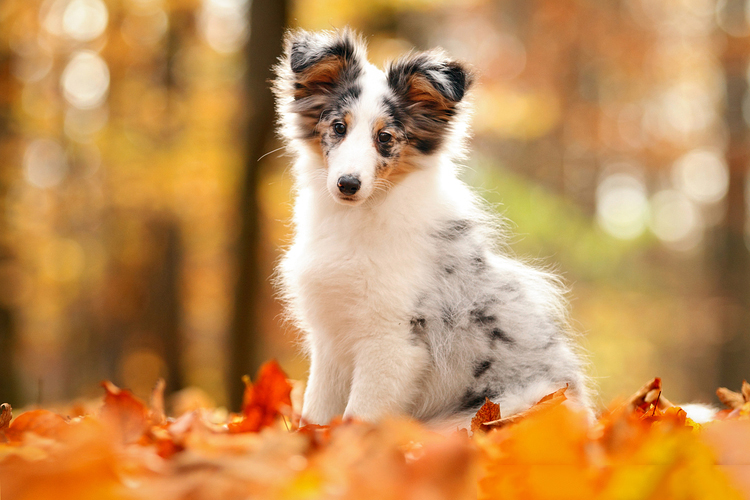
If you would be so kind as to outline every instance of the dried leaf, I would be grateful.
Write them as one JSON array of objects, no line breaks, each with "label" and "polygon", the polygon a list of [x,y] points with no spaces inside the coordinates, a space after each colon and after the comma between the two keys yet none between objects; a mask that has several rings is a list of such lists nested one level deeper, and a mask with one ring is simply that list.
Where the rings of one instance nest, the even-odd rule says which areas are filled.
[{"label": "dried leaf", "polygon": [[566,386],[546,396],[539,400],[536,405],[551,404],[555,406],[564,402],[568,398],[564,395],[570,385],[566,384]]},{"label": "dried leaf", "polygon": [[160,377],[157,381],[151,393],[149,417],[153,425],[161,425],[165,423],[166,419],[164,401],[164,392],[166,384],[164,379]]},{"label": "dried leaf", "polygon": [[483,426],[485,423],[499,420],[501,417],[500,406],[494,403],[487,398],[485,398],[485,402],[472,419],[471,422],[471,430],[473,433],[479,430],[486,430]]},{"label": "dried leaf", "polygon": [[[332,426],[328,425],[307,424],[299,427],[296,431],[298,433],[306,436],[310,441],[311,446],[317,449],[322,448],[330,442],[331,438],[331,430]],[[334,425],[340,425],[341,421],[339,421]]]},{"label": "dried leaf", "polygon": [[658,407],[658,405],[652,405],[650,411],[643,414],[640,418],[642,421],[650,423],[669,423],[679,427],[684,426],[688,423],[687,413],[682,408],[675,406],[671,406],[663,410]]},{"label": "dried leaf", "polygon": [[278,415],[284,411],[291,408],[291,400],[290,396],[292,387],[288,381],[286,375],[276,361],[271,360],[260,367],[254,386],[250,381],[248,376],[242,378],[246,385],[243,397],[242,418],[237,422],[232,422],[228,426],[230,432],[256,432],[265,427],[272,425]]},{"label": "dried leaf", "polygon": [[9,427],[19,426],[29,414],[34,414],[33,422],[28,420],[23,426],[27,429],[20,445],[16,447],[22,460],[3,460],[0,452],[0,482],[2,486],[2,498],[22,500],[42,499],[71,500],[96,499],[101,500],[135,500],[133,494],[128,492],[123,482],[123,472],[131,466],[132,460],[114,452],[117,437],[96,417],[86,417],[67,423],[61,416],[41,410],[20,414]]},{"label": "dried leaf", "polygon": [[723,387],[717,389],[716,394],[722,404],[726,406],[731,409],[740,409],[745,402],[745,399],[741,393],[735,392]]},{"label": "dried leaf", "polygon": [[511,416],[483,423],[483,425],[489,428],[500,428],[517,422],[545,409],[555,407],[567,400],[565,393],[569,386],[566,383],[566,386],[540,399],[537,403],[527,410],[518,413]]},{"label": "dried leaf", "polygon": [[529,414],[514,425],[488,433],[475,435],[474,439],[486,457],[479,485],[479,499],[528,500],[559,499],[596,499],[597,481],[589,465],[589,452],[584,445],[588,440],[588,424],[583,416],[560,404]]},{"label": "dried leaf", "polygon": [[127,390],[119,388],[110,382],[105,380],[102,384],[106,392],[101,414],[102,420],[109,423],[119,435],[123,443],[130,443],[138,441],[149,427],[149,411],[144,403]]},{"label": "dried leaf", "polygon": [[0,407],[0,432],[6,428],[7,428],[12,418],[12,410],[11,405],[7,403],[3,403]]},{"label": "dried leaf", "polygon": [[637,391],[629,398],[626,406],[628,410],[632,412],[639,408],[646,410],[656,398],[661,391],[661,379],[657,377],[647,383]]},{"label": "dried leaf", "polygon": [[5,435],[9,442],[14,443],[21,443],[23,434],[32,433],[44,437],[55,438],[59,436],[63,429],[67,428],[67,423],[63,417],[47,410],[40,409],[24,412],[13,420],[5,431]]},{"label": "dried leaf", "polygon": [[631,413],[636,411],[647,412],[651,409],[652,405],[656,405],[659,409],[664,410],[674,406],[670,401],[666,399],[662,393],[662,384],[661,379],[657,377],[648,382],[631,396],[628,400],[625,406],[626,411]]},{"label": "dried leaf", "polygon": [[719,418],[735,418],[744,413],[746,414],[750,413],[750,384],[744,379],[740,392],[735,392],[723,387],[719,388],[716,392],[717,396],[722,403],[730,409],[720,412]]},{"label": "dried leaf", "polygon": [[148,431],[147,436],[142,440],[141,444],[152,444],[155,446],[157,454],[162,458],[167,459],[179,452],[185,449],[183,444],[180,439],[177,439],[166,429],[158,427],[154,427]]},{"label": "dried leaf", "polygon": [[[731,411],[732,418],[707,426],[714,439],[710,448],[703,439],[704,427],[692,425],[681,408],[664,404],[660,380],[651,381],[631,399],[632,412],[625,406],[604,415],[593,428],[586,416],[563,405],[567,387],[546,396],[526,412],[504,419],[499,417],[499,408],[487,400],[474,419],[474,429],[499,428],[492,432],[477,432],[469,439],[467,430],[448,436],[438,435],[411,420],[387,419],[375,424],[337,417],[329,426],[305,426],[291,433],[279,424],[279,415],[289,411],[289,383],[276,363],[261,368],[255,385],[248,383],[241,415],[227,416],[224,411],[196,409],[173,420],[164,415],[161,383],[152,394],[151,411],[129,392],[107,383],[102,412],[68,420],[44,409],[22,413],[0,432],[7,442],[0,444],[0,476],[3,498],[115,499],[154,498],[165,500],[326,498],[332,496],[365,500],[394,500],[402,498],[537,500],[555,498],[576,500],[620,498],[693,498],[741,499],[734,487],[750,486],[740,473],[733,485],[715,463],[747,464],[746,440],[750,439],[749,414],[743,414],[750,403]],[[275,424],[264,433],[251,432]]]}]

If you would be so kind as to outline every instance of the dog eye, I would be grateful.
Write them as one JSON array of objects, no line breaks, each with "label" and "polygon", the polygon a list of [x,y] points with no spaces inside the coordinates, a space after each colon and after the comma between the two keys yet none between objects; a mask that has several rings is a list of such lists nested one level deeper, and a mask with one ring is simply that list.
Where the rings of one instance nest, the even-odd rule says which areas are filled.
[{"label": "dog eye", "polygon": [[342,122],[335,122],[333,126],[335,133],[339,135],[344,135],[346,132],[346,125]]},{"label": "dog eye", "polygon": [[378,136],[378,141],[381,143],[388,143],[392,140],[392,136],[390,133],[384,132],[380,132]]}]

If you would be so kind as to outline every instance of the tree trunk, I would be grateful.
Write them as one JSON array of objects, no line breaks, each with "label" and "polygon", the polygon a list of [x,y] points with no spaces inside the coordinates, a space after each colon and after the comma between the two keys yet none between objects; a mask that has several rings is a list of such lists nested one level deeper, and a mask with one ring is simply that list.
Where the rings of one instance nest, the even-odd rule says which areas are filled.
[{"label": "tree trunk", "polygon": [[[4,161],[0,163],[0,207],[5,207],[6,196],[10,180],[13,176],[10,170],[15,168],[14,161],[8,157],[18,154],[12,143],[12,131],[10,126],[11,114],[11,104],[17,96],[10,93],[10,89],[14,87],[10,70],[10,51],[0,43],[0,88],[4,89],[5,95],[0,100],[0,154],[4,156]],[[14,312],[9,305],[0,302],[0,403],[6,402],[18,407],[25,403],[20,397],[16,383],[14,363],[15,355],[16,331],[14,317]],[[15,261],[11,250],[6,243],[8,242],[5,214],[0,217],[0,263],[8,269]],[[3,299],[7,299],[10,294],[10,290],[5,290]]]},{"label": "tree trunk", "polygon": [[748,162],[747,126],[743,118],[742,107],[748,88],[745,72],[748,63],[747,40],[729,36],[723,63],[726,81],[726,97],[725,120],[729,133],[729,139],[726,156],[729,172],[729,183],[726,218],[717,231],[715,260],[717,264],[719,292],[723,300],[722,320],[723,342],[719,352],[718,385],[737,389],[744,378],[750,378],[750,258],[745,240],[746,211],[745,192]]},{"label": "tree trunk", "polygon": [[152,294],[147,328],[151,327],[159,341],[159,345],[166,367],[166,394],[171,393],[184,388],[184,379],[180,355],[184,352],[180,326],[180,319],[182,314],[180,298],[181,276],[183,257],[182,241],[178,222],[168,217],[155,217],[150,224],[151,233],[156,249],[154,259],[155,267],[148,273],[151,282],[149,286]]},{"label": "tree trunk", "polygon": [[259,160],[273,136],[274,112],[273,97],[268,83],[272,76],[271,70],[282,50],[282,42],[287,10],[287,0],[253,0],[250,15],[250,37],[245,49],[247,64],[246,90],[248,98],[248,105],[246,128],[245,176],[239,201],[240,232],[236,246],[237,258],[236,282],[234,296],[234,308],[228,345],[229,350],[228,391],[230,408],[237,409],[241,405],[243,390],[242,375],[247,374],[253,375],[262,361],[261,336],[257,307],[264,278],[260,273],[260,259],[259,210],[257,204],[257,185],[259,174]]}]

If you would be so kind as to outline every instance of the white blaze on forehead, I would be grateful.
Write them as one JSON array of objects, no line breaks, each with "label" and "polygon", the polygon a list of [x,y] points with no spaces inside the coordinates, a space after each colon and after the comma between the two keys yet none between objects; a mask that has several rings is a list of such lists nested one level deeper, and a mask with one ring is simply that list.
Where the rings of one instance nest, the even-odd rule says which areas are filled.
[{"label": "white blaze on forehead", "polygon": [[382,112],[382,100],[388,89],[386,77],[383,72],[371,64],[367,64],[357,83],[361,86],[361,92],[359,98],[355,101],[350,111],[350,125],[349,138],[356,139],[357,146],[361,151],[366,147],[364,142],[367,137],[368,143],[372,147],[372,124]]},{"label": "white blaze on forehead", "polygon": [[352,119],[358,122],[366,120],[371,121],[375,119],[382,110],[382,102],[383,98],[388,92],[388,86],[385,74],[379,69],[373,65],[368,63],[365,67],[357,82],[360,86],[362,90],[360,95],[352,109]]}]

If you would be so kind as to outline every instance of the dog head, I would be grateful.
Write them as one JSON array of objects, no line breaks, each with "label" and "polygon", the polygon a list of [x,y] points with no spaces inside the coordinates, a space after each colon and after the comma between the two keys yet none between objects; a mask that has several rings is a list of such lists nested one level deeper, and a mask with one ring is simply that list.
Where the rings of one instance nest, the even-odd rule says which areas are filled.
[{"label": "dog head", "polygon": [[412,53],[392,63],[383,71],[367,62],[365,45],[362,39],[348,30],[314,33],[298,30],[287,33],[284,56],[276,68],[277,78],[274,85],[284,136],[293,144],[319,155],[326,172],[326,187],[336,202],[355,206],[368,199],[378,187],[388,188],[410,172],[423,167],[425,157],[446,152],[455,142],[462,102],[473,81],[473,74],[465,65],[449,59],[440,51]]}]

